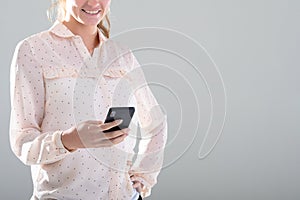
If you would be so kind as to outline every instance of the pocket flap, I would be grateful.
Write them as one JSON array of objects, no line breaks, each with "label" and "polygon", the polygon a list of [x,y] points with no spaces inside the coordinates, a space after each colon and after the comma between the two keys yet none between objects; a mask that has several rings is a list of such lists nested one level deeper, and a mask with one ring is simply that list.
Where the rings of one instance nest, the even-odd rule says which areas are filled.
[{"label": "pocket flap", "polygon": [[55,68],[53,68],[45,70],[43,74],[46,79],[53,79],[58,78],[71,77],[75,78],[78,77],[78,70],[76,69],[71,69],[63,68],[59,69]]},{"label": "pocket flap", "polygon": [[111,69],[106,69],[108,70],[104,71],[103,76],[111,77],[114,78],[114,77],[116,78],[126,76],[124,75],[128,72],[124,69],[118,68],[115,68]]}]

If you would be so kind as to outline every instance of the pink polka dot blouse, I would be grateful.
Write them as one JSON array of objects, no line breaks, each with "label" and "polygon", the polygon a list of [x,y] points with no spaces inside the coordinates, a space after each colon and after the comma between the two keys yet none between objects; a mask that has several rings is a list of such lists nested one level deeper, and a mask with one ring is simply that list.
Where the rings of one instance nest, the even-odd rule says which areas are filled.
[{"label": "pink polka dot blouse", "polygon": [[[90,54],[80,37],[74,34],[60,22],[56,22],[49,30],[30,36],[19,43],[14,54],[11,69],[11,105],[10,140],[12,149],[15,154],[22,162],[31,167],[34,189],[32,199],[54,199],[115,200],[119,199],[130,200],[136,193],[129,176],[129,171],[135,175],[143,184],[141,196],[146,197],[150,195],[151,189],[155,184],[163,163],[163,150],[165,146],[167,137],[167,127],[166,118],[159,108],[158,104],[146,82],[141,68],[132,52],[115,41],[108,39],[98,30],[101,44]],[[111,106],[134,106],[136,110],[130,126],[131,130],[128,137],[122,142],[111,147],[79,149],[70,153],[63,145],[61,139],[61,132],[85,120],[104,120],[108,111]],[[138,148],[139,152],[133,162],[138,130],[142,133]]]}]

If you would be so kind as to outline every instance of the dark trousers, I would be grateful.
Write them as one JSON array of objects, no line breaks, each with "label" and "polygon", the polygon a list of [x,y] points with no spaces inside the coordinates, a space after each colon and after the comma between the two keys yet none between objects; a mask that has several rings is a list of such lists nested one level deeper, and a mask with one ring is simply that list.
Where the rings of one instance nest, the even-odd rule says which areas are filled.
[{"label": "dark trousers", "polygon": [[138,200],[142,200],[141,196],[139,196]]}]

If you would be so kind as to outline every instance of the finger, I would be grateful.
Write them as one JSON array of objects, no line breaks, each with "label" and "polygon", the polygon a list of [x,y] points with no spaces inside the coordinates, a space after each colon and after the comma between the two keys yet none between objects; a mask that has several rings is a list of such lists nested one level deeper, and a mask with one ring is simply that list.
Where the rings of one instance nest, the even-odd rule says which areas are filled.
[{"label": "finger", "polygon": [[136,188],[137,192],[140,193],[142,192],[142,186],[138,186],[140,187]]},{"label": "finger", "polygon": [[110,140],[113,144],[117,144],[123,141],[124,141],[124,140],[127,136],[127,134],[125,134],[123,135],[113,139],[110,139]]},{"label": "finger", "polygon": [[139,182],[134,182],[133,186],[132,184],[133,188],[134,188],[138,191],[137,192],[141,193],[143,185]]},{"label": "finger", "polygon": [[135,175],[131,175],[130,178],[131,181],[139,181]]},{"label": "finger", "polygon": [[135,182],[139,182],[142,187],[143,185],[140,181],[138,177],[134,175],[131,175],[130,178],[131,181],[135,183]]},{"label": "finger", "polygon": [[118,120],[117,120],[110,122],[102,124],[100,125],[102,126],[100,126],[102,130],[107,130],[111,128],[121,124],[123,121],[124,120],[120,119]]},{"label": "finger", "polygon": [[128,174],[131,176],[129,177],[134,176],[135,171],[133,170],[129,170],[128,173]]},{"label": "finger", "polygon": [[103,124],[103,122],[99,120],[89,120],[85,121],[86,123],[95,125],[99,125]]},{"label": "finger", "polygon": [[103,140],[103,138],[101,142],[101,143],[108,147],[112,146],[121,142],[129,135],[126,134],[122,134],[124,135],[121,135],[117,137],[112,139],[108,139],[108,138]]},{"label": "finger", "polygon": [[128,134],[130,130],[131,129],[127,128],[121,130],[109,132],[105,133],[105,137],[109,139],[113,139],[123,135],[125,134],[129,135]]},{"label": "finger", "polygon": [[141,187],[141,183],[137,181],[138,182],[134,182],[133,186],[134,188],[138,188]]}]

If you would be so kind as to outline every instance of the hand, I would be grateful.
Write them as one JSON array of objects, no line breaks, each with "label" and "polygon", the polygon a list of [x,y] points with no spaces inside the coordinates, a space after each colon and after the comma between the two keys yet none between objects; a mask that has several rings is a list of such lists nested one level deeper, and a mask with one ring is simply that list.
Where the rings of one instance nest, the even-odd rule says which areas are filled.
[{"label": "hand", "polygon": [[139,194],[140,192],[141,194],[142,189],[144,186],[137,178],[133,173],[131,176],[130,174],[130,178],[133,183],[133,188],[135,188]]},{"label": "hand", "polygon": [[103,131],[107,130],[122,123],[122,120],[118,120],[108,123],[104,123],[101,121],[96,121],[90,120],[79,123],[77,127],[73,127],[63,132],[62,137],[62,142],[67,149],[71,151],[80,148],[91,148],[108,147],[112,146],[121,142],[125,139],[128,134],[130,130],[129,128],[124,129],[110,132],[103,133]]}]

